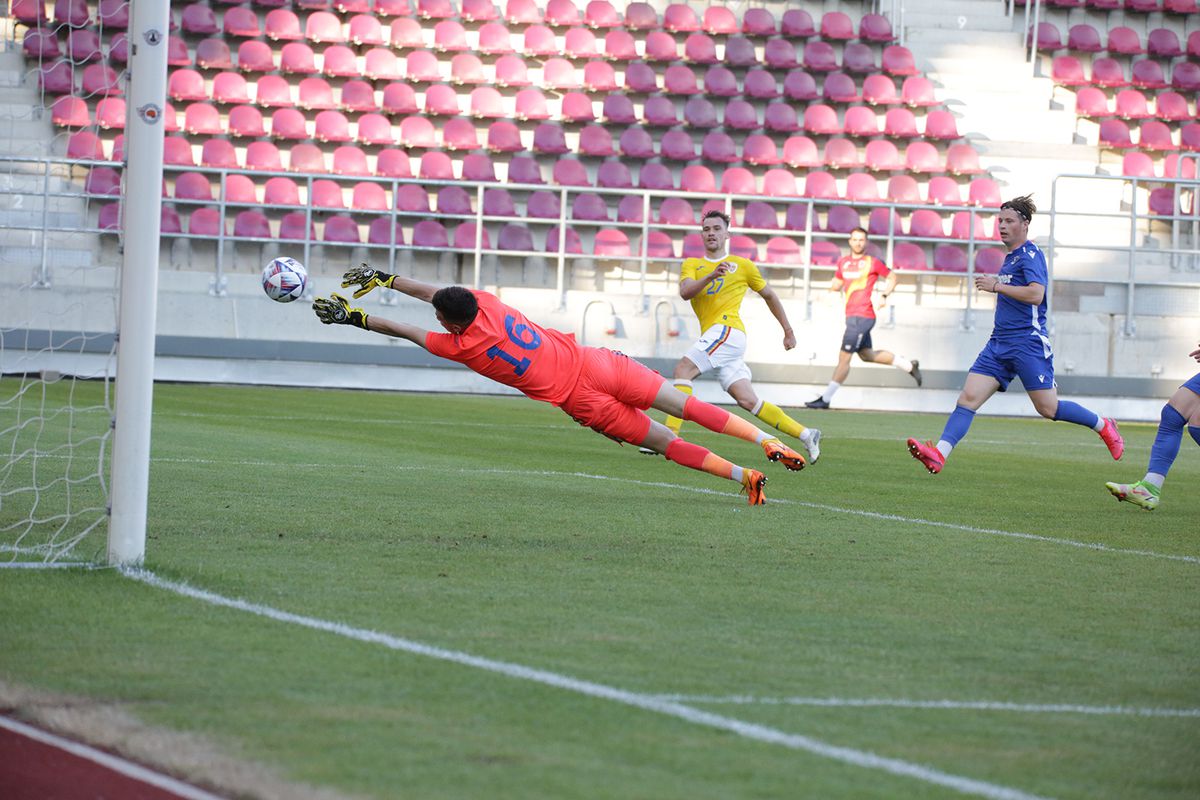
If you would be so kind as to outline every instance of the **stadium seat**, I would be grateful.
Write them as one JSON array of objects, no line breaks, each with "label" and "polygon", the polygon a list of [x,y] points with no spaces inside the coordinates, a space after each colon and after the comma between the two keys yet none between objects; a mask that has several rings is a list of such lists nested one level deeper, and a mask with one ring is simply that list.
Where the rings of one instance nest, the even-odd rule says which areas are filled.
[{"label": "stadium seat", "polygon": [[928,142],[920,141],[911,141],[905,149],[905,169],[912,173],[922,173],[926,174],[943,172],[943,168],[940,156],[936,147]]},{"label": "stadium seat", "polygon": [[328,11],[315,11],[308,15],[305,24],[305,39],[315,43],[342,43],[347,41],[343,31],[340,19],[334,14]]},{"label": "stadium seat", "polygon": [[939,212],[929,209],[917,209],[912,212],[909,222],[908,228],[909,236],[925,238],[945,238],[945,224]]},{"label": "stadium seat", "polygon": [[718,131],[711,131],[705,135],[701,145],[702,158],[706,161],[717,163],[735,163],[739,160],[735,143],[728,134]]},{"label": "stadium seat", "polygon": [[902,219],[895,210],[884,207],[878,207],[871,210],[868,217],[867,229],[869,236],[901,236],[905,235]]},{"label": "stadium seat", "polygon": [[129,45],[127,35],[125,31],[121,31],[114,35],[110,41],[107,55],[108,61],[112,64],[124,64],[128,63],[129,53]]},{"label": "stadium seat", "polygon": [[336,60],[340,63],[334,64],[331,60],[332,47],[326,49],[324,56],[323,72],[329,76],[352,77],[360,74],[374,80],[382,81],[399,80],[402,76],[400,61],[392,51],[384,47],[375,47],[368,50],[364,57],[364,68],[360,71],[356,70],[352,51],[342,46],[336,46]]},{"label": "stadium seat", "polygon": [[857,145],[849,139],[842,137],[830,137],[826,143],[824,161],[825,165],[831,169],[854,169],[864,165]]},{"label": "stadium seat", "polygon": [[835,51],[828,42],[818,40],[808,41],[804,48],[802,64],[810,72],[834,72],[838,67]]},{"label": "stadium seat", "polygon": [[341,185],[334,181],[327,179],[319,179],[312,182],[309,204],[314,207],[324,209],[340,209],[345,208],[343,193]]},{"label": "stadium seat", "polygon": [[468,43],[465,29],[461,23],[452,19],[444,19],[434,24],[432,50],[444,53],[464,52],[471,49]]},{"label": "stadium seat", "polygon": [[[704,82],[704,93],[710,97],[737,97],[740,93],[735,75],[724,66],[717,65],[712,67],[706,72]],[[760,70],[751,70],[746,77],[748,85],[746,91],[748,96],[772,99],[779,95],[772,76]],[[772,89],[768,95],[760,95],[759,92],[766,91],[765,85],[768,80]],[[766,77],[758,77],[753,85],[749,84],[751,73]]]},{"label": "stadium seat", "polygon": [[664,73],[664,90],[667,94],[688,96],[699,93],[700,89],[697,79],[693,71],[687,65],[678,64],[667,67]]},{"label": "stadium seat", "polygon": [[596,35],[589,29],[580,27],[581,28],[572,28],[567,31],[564,38],[563,53],[566,57],[574,59],[588,59],[600,57]]},{"label": "stadium seat", "polygon": [[[163,164],[186,166],[196,166],[191,145],[186,138],[179,136],[165,136],[163,142]],[[81,141],[85,132],[73,134],[69,142],[67,155],[71,157],[88,158],[103,158],[103,156],[87,155],[73,155],[72,150],[72,142]],[[88,133],[93,139],[97,138],[92,134]],[[96,139],[97,145],[100,141]]]},{"label": "stadium seat", "polygon": [[[66,52],[68,59],[76,65],[98,60],[102,57],[99,35],[93,30],[87,29],[72,30],[68,35]],[[188,66],[192,63],[190,58],[185,57],[182,62],[175,65]],[[52,58],[58,57],[59,53],[55,53],[43,57]],[[179,39],[172,39],[172,41],[182,44]],[[184,56],[188,53],[184,45]],[[57,43],[55,39],[55,50],[57,50]],[[178,57],[174,61],[179,62]]]},{"label": "stadium seat", "polygon": [[483,212],[484,216],[503,217],[514,217],[518,216],[513,198],[510,192],[502,188],[489,188],[484,190],[483,199]]},{"label": "stadium seat", "polygon": [[405,73],[407,81],[411,83],[436,83],[442,80],[439,58],[433,52],[426,50],[414,50],[409,52],[406,58],[406,66]]},{"label": "stadium seat", "polygon": [[1073,25],[1068,31],[1067,49],[1078,52],[1087,52],[1092,53],[1105,51],[1106,47],[1101,42],[1098,31],[1091,24],[1081,23]]},{"label": "stadium seat", "polygon": [[273,54],[269,45],[261,41],[249,39],[240,43],[238,47],[238,69],[244,72],[273,72],[276,67]]},{"label": "stadium seat", "polygon": [[403,184],[395,188],[394,204],[397,211],[413,214],[431,214],[428,191],[424,187],[413,184]]},{"label": "stadium seat", "polygon": [[864,75],[878,73],[879,67],[875,60],[874,51],[871,46],[860,42],[851,42],[844,46],[842,58],[842,69],[847,73]]},{"label": "stadium seat", "polygon": [[824,14],[821,21],[819,32],[820,36],[825,39],[839,41],[847,41],[857,38],[853,23],[846,13],[839,11],[829,11]]},{"label": "stadium seat", "polygon": [[196,102],[188,105],[185,111],[183,128],[188,134],[209,136],[222,134],[226,131],[216,107],[209,103]]},{"label": "stadium seat", "polygon": [[558,193],[543,191],[535,191],[530,194],[526,203],[526,213],[528,217],[538,219],[558,219],[561,213]]},{"label": "stadium seat", "polygon": [[375,174],[382,177],[399,178],[412,178],[411,165],[407,153],[403,150],[396,148],[387,148],[380,151],[377,155]]},{"label": "stadium seat", "polygon": [[628,31],[617,29],[607,31],[605,36],[604,57],[611,61],[624,62],[636,60],[639,56],[636,47],[636,43],[632,35]]},{"label": "stadium seat", "polygon": [[1108,119],[1101,121],[1099,128],[1099,146],[1117,149],[1125,149],[1133,147],[1130,131],[1127,124],[1123,120],[1117,119]]},{"label": "stadium seat", "polygon": [[811,16],[807,10],[799,8],[790,8],[783,13],[780,24],[780,34],[790,38],[808,38],[817,35],[817,31]]},{"label": "stadium seat", "polygon": [[342,112],[335,110],[324,110],[317,113],[314,123],[314,138],[322,142],[339,143],[350,142],[353,138],[350,133],[349,119]]},{"label": "stadium seat", "polygon": [[1175,64],[1172,70],[1171,86],[1179,91],[1194,92],[1200,89],[1200,65],[1190,61],[1183,61]]},{"label": "stadium seat", "polygon": [[888,109],[886,113],[883,131],[886,136],[903,139],[914,139],[920,137],[915,117],[911,109],[900,107]]},{"label": "stadium seat", "polygon": [[561,101],[560,116],[563,121],[579,123],[595,123],[595,116],[591,98],[581,92],[573,91],[564,93]]},{"label": "stadium seat", "polygon": [[401,17],[392,21],[389,27],[389,41],[391,46],[399,50],[409,50],[425,48],[425,44],[421,26],[415,18],[409,17]]},{"label": "stadium seat", "polygon": [[787,72],[783,84],[783,96],[789,100],[798,101],[809,101],[817,99],[819,96],[813,76],[800,67]]},{"label": "stadium seat", "polygon": [[347,40],[359,46],[382,46],[388,44],[388,37],[384,32],[380,20],[372,14],[357,14],[349,20]]},{"label": "stadium seat", "polygon": [[874,137],[880,134],[877,115],[874,109],[864,106],[854,106],[846,109],[844,116],[844,133],[848,136],[866,138]]},{"label": "stadium seat", "polygon": [[1171,131],[1167,124],[1159,120],[1145,120],[1141,125],[1139,130],[1138,147],[1143,150],[1162,152],[1173,151],[1179,149],[1178,145],[1173,142]]},{"label": "stadium seat", "polygon": [[508,223],[501,228],[498,238],[497,249],[504,251],[517,252],[531,252],[534,248],[532,234],[526,226],[519,223]]},{"label": "stadium seat", "polygon": [[813,170],[806,175],[803,193],[804,197],[815,199],[830,200],[840,199],[836,181],[832,174],[821,170]]},{"label": "stadium seat", "polygon": [[745,100],[735,98],[727,101],[724,110],[723,124],[726,130],[733,131],[751,131],[759,129],[760,125],[755,108],[751,103]]},{"label": "stadium seat", "polygon": [[977,241],[984,241],[995,240],[997,236],[989,234],[984,219],[976,214],[974,218],[974,230],[972,235],[971,212],[964,211],[954,212],[951,218],[950,237],[957,239],[967,240],[973,237]]},{"label": "stadium seat", "polygon": [[660,163],[650,163],[643,165],[639,172],[637,188],[654,191],[661,190],[672,190],[676,188],[673,174],[670,168]]},{"label": "stadium seat", "polygon": [[444,181],[455,181],[453,162],[448,154],[438,151],[431,150],[422,154],[419,163],[417,177],[425,180]]},{"label": "stadium seat", "polygon": [[421,116],[409,116],[401,120],[398,135],[398,143],[402,146],[408,148],[434,148],[438,146],[438,142],[434,126],[430,120]]},{"label": "stadium seat", "polygon": [[[623,189],[633,189],[633,183],[632,176],[627,166],[619,160],[612,160],[601,163],[598,167],[596,185],[600,188]],[[611,136],[606,129],[600,128],[609,137],[611,147]]]},{"label": "stadium seat", "polygon": [[975,271],[984,274],[998,274],[1003,265],[1006,253],[1002,248],[996,247],[986,247],[977,249],[975,257]]},{"label": "stadium seat", "polygon": [[744,142],[742,156],[744,161],[750,164],[762,166],[772,166],[782,163],[778,147],[775,142],[770,136],[763,134],[750,134]]},{"label": "stadium seat", "polygon": [[413,246],[418,248],[437,249],[446,249],[450,247],[450,241],[445,227],[437,220],[419,220],[413,227]]},{"label": "stadium seat", "polygon": [[[843,128],[837,117],[837,112],[829,105],[819,103],[809,104],[804,113],[804,129],[807,133],[817,135],[835,135],[843,133]],[[790,108],[790,106],[778,106],[785,108]]]},{"label": "stadium seat", "polygon": [[846,104],[858,102],[861,98],[856,84],[853,78],[843,72],[834,72],[827,75],[825,79],[822,92],[824,99],[832,103]]},{"label": "stadium seat", "polygon": [[440,187],[436,194],[436,201],[435,210],[437,214],[464,216],[474,214],[471,199],[473,195],[461,186],[454,185]]},{"label": "stadium seat", "polygon": [[396,245],[404,245],[405,241],[400,221],[396,221],[394,226],[389,218],[380,216],[372,220],[368,228],[368,235],[367,240],[368,244],[392,246]]},{"label": "stadium seat", "polygon": [[565,133],[561,125],[551,122],[543,122],[534,129],[533,136],[533,152],[551,155],[559,155],[571,152],[571,148],[567,144],[565,140]]},{"label": "stadium seat", "polygon": [[716,44],[710,36],[702,33],[694,33],[688,36],[684,44],[683,60],[689,64],[712,65],[718,63]]},{"label": "stadium seat", "polygon": [[619,27],[623,21],[621,16],[608,0],[590,0],[585,8],[583,22],[588,27],[598,29]]},{"label": "stadium seat", "polygon": [[[104,97],[96,104],[95,115],[95,123],[101,130],[123,130],[125,126],[126,110],[126,104],[124,99],[120,97]],[[174,107],[167,103],[163,110],[164,131],[168,133],[180,130],[176,120],[176,113]]]},{"label": "stadium seat", "polygon": [[[800,66],[795,45],[790,39],[779,37],[774,37],[767,40],[764,46],[763,61],[767,68],[774,70],[788,70]],[[824,63],[824,54],[822,54],[821,63]],[[822,67],[809,67],[815,69],[822,69]],[[807,49],[804,56],[808,57]]]},{"label": "stadium seat", "polygon": [[912,76],[905,79],[901,88],[901,101],[904,105],[912,107],[926,107],[939,105],[932,82],[921,76]]},{"label": "stadium seat", "polygon": [[264,187],[263,204],[270,206],[302,206],[298,185],[293,179],[279,176],[267,180]]},{"label": "stadium seat", "polygon": [[[212,99],[219,104],[245,104],[251,102],[248,83],[240,73],[226,71],[219,73],[213,77],[212,86]],[[283,84],[286,89],[288,84],[284,79]],[[288,98],[288,104],[291,102],[289,89]],[[268,81],[268,86],[272,83]]]},{"label": "stadium seat", "polygon": [[590,186],[591,182],[585,166],[580,161],[569,158],[565,158],[555,161],[552,170],[551,179],[554,184],[562,186]]},{"label": "stadium seat", "polygon": [[413,88],[406,83],[394,82],[385,86],[382,96],[382,111],[395,116],[416,114],[420,111]]},{"label": "stadium seat", "polygon": [[[1130,83],[1138,88],[1158,89],[1167,88],[1169,84],[1166,80],[1161,65],[1156,61],[1149,59],[1143,59],[1132,62],[1131,78]],[[1187,89],[1193,89],[1198,87],[1180,86],[1176,84],[1176,88]]]},{"label": "stadium seat", "polygon": [[785,236],[773,236],[766,242],[766,262],[775,264],[788,265],[801,265],[804,261],[803,254],[800,244],[795,240]]},{"label": "stadium seat", "polygon": [[478,149],[480,144],[474,122],[465,118],[454,118],[446,121],[442,128],[442,146],[449,151],[466,151]]},{"label": "stadium seat", "polygon": [[862,91],[863,101],[871,105],[893,105],[901,103],[901,99],[898,93],[893,79],[883,73],[865,76]]},{"label": "stadium seat", "polygon": [[849,206],[835,205],[830,207],[827,213],[824,230],[832,233],[849,234],[853,229],[861,227],[861,218],[858,212]]},{"label": "stadium seat", "polygon": [[926,139],[950,141],[960,138],[955,117],[952,112],[945,110],[931,110],[926,113],[924,135]]},{"label": "stadium seat", "polygon": [[961,246],[949,244],[936,245],[933,254],[933,270],[943,272],[967,272],[967,253]]},{"label": "stadium seat", "polygon": [[776,230],[780,228],[777,211],[774,206],[764,201],[755,200],[747,203],[743,212],[742,223],[743,227],[756,230]]},{"label": "stadium seat", "polygon": [[478,182],[498,182],[494,164],[488,155],[481,153],[471,153],[464,156],[461,162],[461,179],[465,181]]},{"label": "stadium seat", "polygon": [[456,13],[452,0],[417,0],[417,4],[416,13],[418,17],[428,20],[433,19],[445,19],[455,17]]},{"label": "stadium seat", "polygon": [[653,139],[645,129],[635,126],[630,126],[619,137],[618,146],[622,155],[628,158],[648,159],[655,157],[655,152]]},{"label": "stadium seat", "polygon": [[1092,59],[1090,83],[1095,86],[1106,87],[1121,87],[1129,84],[1123,68],[1118,60],[1107,57],[1097,57]]},{"label": "stadium seat", "polygon": [[660,224],[671,225],[694,225],[697,221],[695,211],[687,199],[676,197],[669,197],[662,200],[655,221]]},{"label": "stadium seat", "polygon": [[1131,55],[1142,54],[1146,52],[1142,46],[1138,33],[1132,28],[1125,26],[1115,26],[1109,30],[1106,49],[1110,54]]},{"label": "stadium seat", "polygon": [[769,9],[758,7],[746,9],[743,13],[741,32],[749,36],[762,37],[772,36],[779,32],[778,25]]},{"label": "stadium seat", "polygon": [[535,121],[548,120],[551,116],[546,98],[538,88],[525,88],[517,92],[515,99],[515,117],[520,120],[527,121]]},{"label": "stadium seat", "polygon": [[[221,212],[215,208],[206,207],[194,209],[189,215],[187,232],[192,235],[215,238],[221,235]],[[229,230],[226,224],[224,232],[227,236]]]},{"label": "stadium seat", "polygon": [[583,74],[583,85],[588,91],[605,93],[617,91],[618,87],[614,69],[610,64],[602,61],[590,61],[584,65]]},{"label": "stadium seat", "polygon": [[545,249],[546,253],[557,253],[561,251],[567,254],[579,255],[583,253],[581,240],[578,233],[572,228],[568,226],[560,244],[560,226],[553,226],[547,233]]},{"label": "stadium seat", "polygon": [[342,145],[335,148],[332,158],[332,173],[340,175],[367,176],[372,174],[368,165],[365,152],[360,148],[354,145]]},{"label": "stadium seat", "polygon": [[293,172],[312,173],[324,173],[328,171],[324,154],[320,148],[313,144],[307,143],[301,143],[293,146],[289,152],[288,169]]},{"label": "stadium seat", "polygon": [[1197,173],[1196,159],[1190,158],[1184,158],[1178,153],[1169,153],[1164,160],[1161,174],[1162,178],[1181,178],[1190,180],[1195,178]]},{"label": "stadium seat", "polygon": [[973,146],[964,143],[951,145],[947,151],[945,169],[953,175],[975,175],[980,174],[984,171],[981,166],[978,153]]},{"label": "stadium seat", "polygon": [[85,0],[56,0],[53,7],[52,19],[62,25],[79,28],[86,27],[91,23],[89,6]]},{"label": "stadium seat", "polygon": [[255,141],[249,143],[246,148],[244,162],[246,168],[252,170],[277,171],[283,171],[282,157],[278,148],[273,142],[265,141]]},{"label": "stadium seat", "polygon": [[906,47],[899,45],[886,45],[882,53],[882,60],[881,64],[883,71],[891,75],[901,77],[918,75],[919,71],[916,67],[912,53]]},{"label": "stadium seat", "polygon": [[741,167],[731,167],[724,170],[721,178],[720,193],[724,194],[745,195],[757,195],[758,191],[755,176],[748,169]]},{"label": "stadium seat", "polygon": [[648,62],[674,62],[679,56],[673,35],[665,31],[651,31],[646,36],[643,42],[644,50],[643,58]]},{"label": "stadium seat", "polygon": [[695,96],[688,99],[684,107],[684,122],[687,127],[694,129],[707,129],[717,127],[718,121],[716,109],[710,101],[703,97]]},{"label": "stadium seat", "polygon": [[663,134],[660,144],[660,152],[663,159],[682,161],[689,161],[698,157],[695,143],[686,130],[670,130]]},{"label": "stadium seat", "polygon": [[1185,54],[1177,34],[1169,28],[1159,28],[1149,31],[1147,38],[1147,51],[1150,56],[1161,58],[1173,58]]},{"label": "stadium seat", "polygon": [[1077,57],[1069,55],[1054,56],[1051,69],[1051,78],[1054,83],[1065,87],[1085,86],[1089,83],[1088,79],[1084,74],[1083,66]]},{"label": "stadium seat", "polygon": [[1121,176],[1148,179],[1153,179],[1157,177],[1153,158],[1144,152],[1130,151],[1123,155]]},{"label": "stadium seat", "polygon": [[28,60],[50,61],[58,58],[63,54],[59,45],[56,31],[34,28],[30,28],[25,31],[22,42],[22,51]]},{"label": "stadium seat", "polygon": [[543,65],[542,85],[549,89],[560,91],[568,91],[582,88],[582,84],[572,63],[564,58],[554,57],[546,60]]},{"label": "stadium seat", "polygon": [[521,141],[520,132],[516,125],[506,120],[498,120],[488,125],[487,148],[493,152],[521,152],[525,150],[525,146]]},{"label": "stadium seat", "polygon": [[214,200],[214,195],[212,187],[207,176],[196,172],[183,172],[175,176],[174,197],[179,200],[188,200],[210,202]]},{"label": "stadium seat", "polygon": [[548,0],[545,11],[544,18],[546,23],[555,27],[568,27],[582,25],[582,19],[580,13],[573,0]]},{"label": "stadium seat", "polygon": [[354,78],[363,75],[383,80],[398,79],[401,75],[398,64],[390,51],[380,48],[373,48],[366,53],[366,69],[359,69],[354,51],[344,45],[332,45],[325,48],[322,54],[322,74],[332,77],[341,77]]},{"label": "stadium seat", "polygon": [[[1062,36],[1057,26],[1051,22],[1042,21],[1038,23],[1036,30],[1036,49],[1040,52],[1054,52],[1063,48]],[[1034,32],[1031,28],[1026,38],[1026,46],[1035,39]]]},{"label": "stadium seat", "polygon": [[264,239],[272,238],[269,221],[265,215],[255,210],[246,210],[237,214],[234,220],[233,235],[239,238]]},{"label": "stadium seat", "polygon": [[[292,10],[285,8],[277,8],[268,12],[264,18],[263,33],[272,41],[292,41],[304,39],[304,34],[299,18]],[[250,18],[246,16],[246,11],[252,16],[253,12],[248,9],[232,8],[226,11],[224,21],[226,33],[231,33],[229,19],[231,14],[236,14],[236,22],[242,30],[234,35],[241,37],[258,36],[257,18],[254,19],[253,27],[250,26]]]},{"label": "stadium seat", "polygon": [[55,100],[51,110],[51,120],[53,124],[64,127],[86,127],[92,124],[90,112],[86,101],[78,97],[64,95]]},{"label": "stadium seat", "polygon": [[604,121],[611,125],[631,125],[638,121],[632,102],[627,96],[619,93],[610,93],[604,97],[601,116]]},{"label": "stadium seat", "polygon": [[586,126],[580,131],[577,150],[581,156],[598,157],[602,158],[616,155],[616,151],[611,134],[606,127],[596,124]]},{"label": "stadium seat", "polygon": [[968,201],[971,205],[975,205],[992,208],[998,208],[1002,202],[999,188],[995,181],[986,177],[979,177],[971,181],[968,191]]},{"label": "stadium seat", "polygon": [[758,247],[756,241],[751,237],[741,234],[737,234],[729,237],[728,243],[730,255],[739,256],[757,262],[759,259]]},{"label": "stadium seat", "polygon": [[888,172],[906,169],[905,161],[901,156],[895,144],[885,139],[880,139],[867,142],[864,153],[864,162],[867,169],[876,172]]},{"label": "stadium seat", "polygon": [[295,108],[280,108],[273,112],[271,119],[270,134],[273,138],[299,141],[308,139],[307,122],[303,112]]},{"label": "stadium seat", "polygon": [[[744,78],[744,95],[748,98],[764,100],[773,100],[780,96],[779,88],[773,74],[766,70],[758,68],[748,70]],[[729,80],[734,81],[732,85],[736,89],[736,80],[730,72]],[[736,92],[731,96],[736,96]]]},{"label": "stadium seat", "polygon": [[423,112],[429,116],[458,116],[461,112],[457,93],[453,87],[445,84],[436,84],[428,87],[426,91]]},{"label": "stadium seat", "polygon": [[[170,73],[168,80],[167,93],[170,98],[181,102],[204,101],[209,99],[204,80],[200,73],[192,69],[179,69]],[[93,94],[88,89],[85,84],[84,89],[85,94]]]},{"label": "stadium seat", "polygon": [[[796,168],[804,168],[817,167],[823,164],[816,145],[812,139],[806,136],[791,136],[785,142],[783,147],[782,162]],[[868,152],[870,144],[868,142]]]},{"label": "stadium seat", "polygon": [[646,208],[646,198],[636,194],[626,194],[620,198],[617,206],[616,221],[622,223],[643,223],[647,217]]},{"label": "stadium seat", "polygon": [[892,267],[899,270],[922,271],[927,271],[929,268],[924,249],[921,245],[911,242],[896,242],[893,248]]},{"label": "stadium seat", "polygon": [[1167,121],[1186,121],[1192,119],[1187,100],[1182,94],[1174,91],[1162,91],[1157,96],[1155,102],[1155,118]]},{"label": "stadium seat", "polygon": [[470,95],[468,112],[470,116],[482,119],[498,119],[509,116],[504,107],[503,98],[497,89],[491,86],[481,86],[472,90]]},{"label": "stadium seat", "polygon": [[892,42],[896,38],[889,20],[880,14],[872,13],[866,13],[860,20],[858,32],[858,38],[865,42],[869,42],[887,44]]},{"label": "stadium seat", "polygon": [[233,69],[234,66],[230,49],[228,43],[219,38],[209,38],[198,42],[196,48],[196,64],[199,68],[209,70],[218,70]]},{"label": "stadium seat", "polygon": [[846,177],[845,194],[845,199],[858,203],[875,203],[881,200],[878,189],[878,184],[874,176],[868,173],[852,173]]},{"label": "stadium seat", "polygon": [[919,204],[923,202],[916,179],[910,175],[899,175],[889,178],[886,196],[888,202],[910,205]]},{"label": "stadium seat", "polygon": [[[191,66],[193,62],[186,43],[181,39],[172,34],[168,36],[167,61],[168,66]],[[98,49],[98,37],[86,37],[84,44],[79,45],[85,50],[94,45]]]},{"label": "stadium seat", "polygon": [[631,93],[640,94],[652,94],[658,91],[658,76],[654,69],[644,62],[631,62],[626,68],[623,88]]},{"label": "stadium seat", "polygon": [[1101,88],[1089,86],[1080,86],[1076,94],[1075,112],[1077,116],[1093,119],[1101,119],[1112,116],[1113,112],[1108,108],[1108,97]]},{"label": "stadium seat", "polygon": [[759,62],[755,48],[751,41],[741,36],[730,36],[726,42],[724,56],[722,60],[725,66],[732,68],[744,68],[758,66]]},{"label": "stadium seat", "polygon": [[715,177],[710,169],[704,165],[686,165],[682,170],[680,176],[680,190],[685,191],[703,193],[717,193]]}]

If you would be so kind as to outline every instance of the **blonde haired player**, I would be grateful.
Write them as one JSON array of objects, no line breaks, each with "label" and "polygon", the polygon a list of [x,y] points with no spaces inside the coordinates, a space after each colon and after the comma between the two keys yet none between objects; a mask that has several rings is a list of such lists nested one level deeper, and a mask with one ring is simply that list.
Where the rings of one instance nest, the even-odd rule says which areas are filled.
[{"label": "blonde haired player", "polygon": [[[801,441],[809,455],[809,463],[819,458],[820,430],[805,427],[787,415],[777,406],[758,397],[751,383],[751,371],[745,362],[746,332],[739,312],[746,290],[753,290],[761,296],[783,329],[785,351],[795,348],[796,340],[781,300],[749,259],[729,254],[727,250],[729,217],[720,211],[710,210],[704,214],[701,223],[705,257],[684,259],[681,271],[679,292],[682,299],[689,301],[700,322],[701,336],[674,367],[673,385],[687,396],[693,394],[693,379],[715,369],[722,388],[742,407],[770,426]],[[673,433],[678,433],[684,420],[670,415],[665,423]]]}]

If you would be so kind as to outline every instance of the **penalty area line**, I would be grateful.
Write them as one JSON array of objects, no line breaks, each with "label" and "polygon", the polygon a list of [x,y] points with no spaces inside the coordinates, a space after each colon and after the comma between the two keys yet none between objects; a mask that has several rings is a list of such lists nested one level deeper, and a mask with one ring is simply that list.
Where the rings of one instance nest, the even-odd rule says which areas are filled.
[{"label": "penalty area line", "polygon": [[146,585],[215,606],[248,613],[268,619],[391,649],[502,675],[625,705],[671,717],[693,724],[725,731],[744,738],[808,753],[857,767],[875,770],[948,788],[965,794],[997,800],[1044,800],[1038,796],[1007,787],[940,771],[930,767],[851,748],[834,745],[808,736],[790,733],[758,724],[701,710],[684,704],[515,663],[491,659],[340,623],[309,617],[238,599],[226,597],[182,583],[161,578],[144,569],[124,569],[123,574]]},{"label": "penalty area line", "polygon": [[1052,713],[1149,717],[1200,718],[1200,708],[1168,708],[1082,705],[1078,704],[1027,704],[999,701],[914,700],[910,699],[815,697],[768,697],[748,695],[715,696],[706,695],[660,694],[653,697],[672,702],[707,704],[797,706],[840,708],[904,708],[908,709],[997,711],[1027,713]]}]

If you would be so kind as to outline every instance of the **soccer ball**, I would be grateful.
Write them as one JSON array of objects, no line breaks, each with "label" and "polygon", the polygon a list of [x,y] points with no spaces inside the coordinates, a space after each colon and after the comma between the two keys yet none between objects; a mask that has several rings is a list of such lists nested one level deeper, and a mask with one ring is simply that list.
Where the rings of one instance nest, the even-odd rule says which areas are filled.
[{"label": "soccer ball", "polygon": [[269,262],[264,268],[262,274],[262,287],[267,296],[276,302],[287,303],[294,301],[304,293],[308,277],[305,267],[298,261],[289,257],[278,257]]}]

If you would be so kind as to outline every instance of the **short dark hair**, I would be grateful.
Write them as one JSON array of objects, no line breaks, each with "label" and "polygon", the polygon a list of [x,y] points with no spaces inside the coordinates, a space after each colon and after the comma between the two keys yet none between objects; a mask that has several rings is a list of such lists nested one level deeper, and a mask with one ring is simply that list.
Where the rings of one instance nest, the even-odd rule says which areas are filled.
[{"label": "short dark hair", "polygon": [[851,235],[861,232],[864,236],[868,236],[868,231],[860,226],[855,226],[857,227],[852,228],[849,234]]},{"label": "short dark hair", "polygon": [[703,214],[701,221],[702,227],[706,220],[712,217],[716,217],[720,219],[724,222],[726,228],[730,227],[730,217],[722,211],[715,209],[711,209]]},{"label": "short dark hair", "polygon": [[459,286],[450,286],[437,290],[434,294],[431,301],[434,308],[441,313],[443,320],[449,323],[465,326],[473,322],[478,312],[478,303],[473,293],[465,287]]},{"label": "short dark hair", "polygon": [[1001,204],[1000,208],[1013,210],[1028,224],[1031,220],[1033,215],[1038,210],[1032,199],[1032,195],[1025,195],[1007,201]]}]

